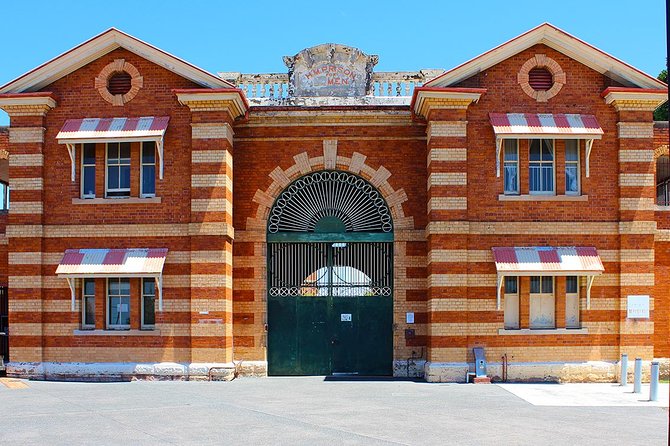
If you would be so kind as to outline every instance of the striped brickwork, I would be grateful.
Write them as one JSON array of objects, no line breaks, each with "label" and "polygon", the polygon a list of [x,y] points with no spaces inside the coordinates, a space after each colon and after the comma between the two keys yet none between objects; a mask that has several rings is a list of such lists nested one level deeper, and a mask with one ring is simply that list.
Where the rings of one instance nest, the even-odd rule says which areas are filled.
[{"label": "striped brickwork", "polygon": [[215,230],[201,230],[190,235],[191,248],[190,264],[191,310],[190,332],[192,337],[191,362],[198,363],[205,362],[228,363],[233,359],[233,271],[232,218],[233,143],[232,117],[223,113],[223,123],[219,115],[215,121],[205,113],[195,111],[193,104],[189,104],[194,114],[192,125],[191,176],[191,224],[207,226]]},{"label": "striped brickwork", "polygon": [[[653,122],[647,119],[656,106],[650,102],[644,110],[637,101],[634,107],[626,99],[613,101],[612,106],[618,111],[619,161],[619,170],[620,250],[651,250],[655,249],[655,205],[656,195],[653,159],[654,155]],[[642,357],[646,360],[651,359],[654,353],[654,330],[655,314],[663,314],[654,311],[656,270],[654,259],[632,262],[623,257],[619,262],[620,276],[620,301],[619,312],[620,353],[629,353],[629,357]],[[650,295],[651,300],[650,304],[651,316],[650,320],[634,321],[628,320],[626,315],[627,295]],[[630,222],[645,225],[649,230],[631,230],[625,226]],[[648,114],[640,113],[645,110]]]},{"label": "striped brickwork", "polygon": [[464,102],[459,109],[454,107],[447,109],[432,108],[427,127],[427,210],[430,223],[426,229],[428,256],[427,261],[428,361],[432,363],[455,362],[465,362],[467,358],[467,345],[453,340],[464,336],[469,331],[468,318],[468,283],[471,279],[468,274],[468,237],[452,232],[459,223],[468,220],[468,189],[467,166],[468,161],[466,112],[469,102]]},{"label": "striped brickwork", "polygon": [[[45,334],[44,317],[44,297],[46,284],[42,272],[42,259],[43,243],[41,231],[43,222],[44,202],[44,191],[40,185],[44,174],[43,152],[46,122],[45,117],[50,107],[55,104],[51,98],[44,97],[44,107],[38,107],[17,117],[12,109],[6,109],[12,120],[17,120],[18,124],[9,128],[9,179],[17,179],[18,188],[12,191],[12,204],[7,219],[8,253],[8,281],[10,301],[29,300],[35,303],[30,307],[29,318],[10,304],[9,315],[11,342],[11,359],[29,362],[40,362],[44,360],[45,354],[42,338]],[[14,260],[17,254],[29,257],[32,261],[18,264]],[[24,232],[22,228],[35,228]]]},{"label": "striped brickwork", "polygon": [[[364,152],[343,153],[336,139],[320,140],[320,150],[316,153],[299,152],[293,156],[288,167],[277,167],[270,169],[267,187],[254,191],[253,200],[256,206],[252,216],[246,219],[246,230],[236,230],[234,249],[234,354],[236,360],[253,361],[264,361],[266,357],[267,288],[266,255],[267,218],[274,201],[291,182],[310,172],[326,169],[334,169],[346,171],[362,176],[378,189],[386,201],[393,217],[394,232],[394,321],[398,327],[394,332],[394,358],[405,358],[425,352],[426,326],[425,288],[426,278],[425,266],[426,256],[424,231],[414,229],[414,218],[406,213],[405,207],[408,197],[404,189],[394,187],[394,169],[372,164]],[[415,314],[415,324],[406,324],[406,315],[409,311]],[[414,329],[414,336],[406,339],[405,328]]]}]

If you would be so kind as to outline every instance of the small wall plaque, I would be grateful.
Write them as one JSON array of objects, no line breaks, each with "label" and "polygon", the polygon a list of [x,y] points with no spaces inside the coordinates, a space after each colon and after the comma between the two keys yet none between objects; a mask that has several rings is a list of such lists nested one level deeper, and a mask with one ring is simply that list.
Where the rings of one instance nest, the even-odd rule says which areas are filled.
[{"label": "small wall plaque", "polygon": [[632,319],[649,319],[650,307],[650,295],[627,295],[627,318]]}]

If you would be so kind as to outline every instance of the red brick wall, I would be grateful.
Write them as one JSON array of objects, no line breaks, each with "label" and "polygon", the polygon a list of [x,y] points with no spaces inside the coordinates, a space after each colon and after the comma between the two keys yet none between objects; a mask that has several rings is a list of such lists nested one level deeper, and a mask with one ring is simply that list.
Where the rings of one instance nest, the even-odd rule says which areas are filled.
[{"label": "red brick wall", "polygon": [[[2,243],[0,243],[0,286],[7,286],[7,267],[8,263],[7,256],[7,246],[6,239],[4,236],[7,223],[7,212],[0,212],[0,232]],[[8,129],[6,128],[0,127],[0,151],[9,151],[9,146]],[[5,161],[0,161],[1,162],[7,162]]]},{"label": "red brick wall", "polygon": [[[43,224],[49,227],[60,225],[158,224],[169,225],[189,224],[190,219],[191,177],[191,115],[188,108],[179,104],[172,89],[200,87],[191,82],[124,49],[117,49],[44,88],[54,94],[58,106],[47,114],[45,121],[44,165]],[[42,253],[44,283],[40,293],[44,308],[51,307],[42,317],[43,336],[29,336],[20,325],[38,321],[41,315],[16,310],[9,315],[12,328],[11,344],[14,360],[37,357],[29,353],[42,344],[42,359],[46,361],[190,361],[193,338],[189,336],[188,326],[191,321],[189,286],[181,278],[190,276],[190,263],[170,260],[174,252],[190,252],[190,240],[186,234],[139,236],[121,227],[116,232],[102,226],[99,230],[83,229],[80,238],[75,230],[67,230],[64,236],[47,236],[41,241],[14,244],[14,250]],[[82,313],[69,311],[70,293],[65,280],[54,277],[57,263],[64,250],[70,248],[127,248],[131,247],[165,247],[169,249],[168,260],[163,270],[166,311],[156,314],[156,323],[163,331],[143,336],[73,336],[72,330],[78,328]],[[55,138],[66,119],[97,117],[170,116],[170,123],[165,136],[164,180],[156,179],[156,196],[161,198],[161,203],[129,204],[122,200],[105,204],[73,204],[73,200],[80,197],[80,173],[81,152],[77,152],[77,167],[76,182],[70,182],[71,163],[65,146],[57,143]],[[94,86],[94,79],[105,66],[120,57],[138,68],[145,84],[133,100],[123,106],[115,107],[103,100]],[[105,280],[97,280],[97,329],[105,327]],[[104,144],[97,144],[97,198],[104,198]],[[132,152],[131,180],[133,195],[137,196],[139,180],[139,143],[133,143]],[[132,328],[139,328],[139,279],[132,280]],[[18,288],[10,290],[10,300],[34,299],[37,295],[35,290]],[[32,126],[38,125],[26,117],[12,118],[12,126]],[[32,191],[20,191],[12,196],[24,200],[38,199]],[[16,168],[11,175],[33,177],[32,168]],[[12,274],[20,275],[24,268],[17,266]],[[76,300],[81,301],[79,289]]]},{"label": "red brick wall", "polygon": [[[654,355],[657,357],[670,357],[670,242],[656,242],[655,247],[655,275],[656,279],[655,294],[655,304],[654,311],[655,317],[654,336],[655,346]],[[667,153],[667,149],[669,142],[668,124],[667,123],[657,123],[654,128],[654,148],[660,152],[665,145],[664,153]],[[670,211],[666,210],[656,212],[657,229],[670,230]]]}]

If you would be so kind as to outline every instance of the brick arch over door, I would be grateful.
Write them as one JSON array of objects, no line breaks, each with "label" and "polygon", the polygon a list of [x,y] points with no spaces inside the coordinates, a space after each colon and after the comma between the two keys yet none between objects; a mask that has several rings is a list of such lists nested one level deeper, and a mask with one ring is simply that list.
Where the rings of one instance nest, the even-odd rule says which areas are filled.
[{"label": "brick arch over door", "polygon": [[670,155],[669,145],[662,145],[657,147],[656,147],[654,151],[654,158],[655,160],[664,155]]},{"label": "brick arch over door", "polygon": [[258,205],[255,217],[247,218],[247,229],[265,229],[270,211],[277,197],[291,182],[308,173],[323,170],[343,170],[359,175],[368,181],[379,190],[386,201],[391,213],[395,230],[413,229],[413,217],[405,215],[402,204],[409,199],[403,188],[395,190],[388,181],[392,173],[383,166],[373,167],[366,164],[366,156],[355,151],[351,157],[337,156],[337,140],[332,139],[323,141],[323,155],[310,158],[306,152],[299,153],[293,157],[295,164],[285,170],[277,167],[270,173],[271,183],[266,190],[258,189],[252,199]]}]

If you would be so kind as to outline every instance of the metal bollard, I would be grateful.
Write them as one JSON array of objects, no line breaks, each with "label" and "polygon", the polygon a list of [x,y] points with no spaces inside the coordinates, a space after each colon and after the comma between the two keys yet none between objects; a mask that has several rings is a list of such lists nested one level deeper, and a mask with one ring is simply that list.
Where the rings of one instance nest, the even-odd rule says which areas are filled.
[{"label": "metal bollard", "polygon": [[628,359],[628,355],[626,354],[622,354],[621,357],[621,369],[620,382],[621,386],[627,386],[627,373]]},{"label": "metal bollard", "polygon": [[635,360],[634,371],[634,392],[632,393],[641,393],[642,367],[642,359],[640,358],[636,358]]},{"label": "metal bollard", "polygon": [[658,395],[659,373],[659,362],[655,361],[651,363],[651,374],[650,397],[650,401],[658,401]]}]

